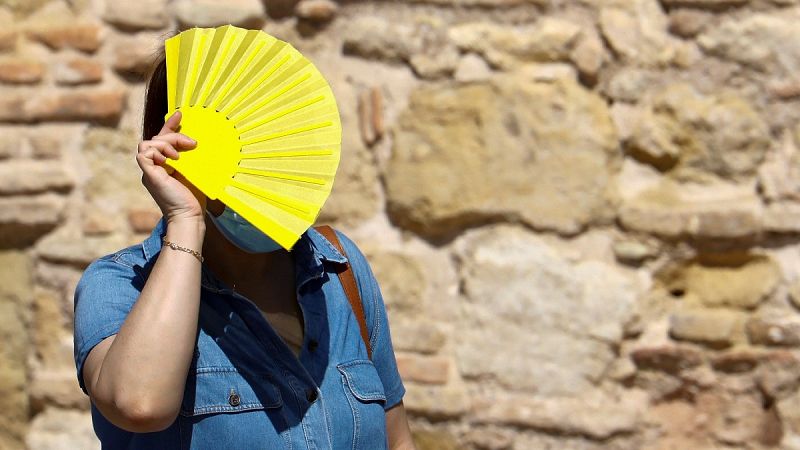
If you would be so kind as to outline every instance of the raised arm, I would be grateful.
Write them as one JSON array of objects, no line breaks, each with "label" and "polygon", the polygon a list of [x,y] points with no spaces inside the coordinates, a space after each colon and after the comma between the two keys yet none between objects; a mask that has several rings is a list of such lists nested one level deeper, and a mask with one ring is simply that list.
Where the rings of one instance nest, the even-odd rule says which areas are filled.
[{"label": "raised arm", "polygon": [[[90,351],[83,368],[83,380],[90,397],[103,415],[118,427],[135,432],[155,432],[166,428],[176,419],[184,391],[186,378],[193,354],[199,313],[201,264],[194,255],[182,251],[161,251],[138,297],[117,333],[105,339]],[[177,112],[165,124],[158,136],[140,143],[136,159],[143,171],[142,182],[155,199],[167,221],[166,239],[184,247],[200,251],[206,230],[203,215],[205,197],[189,185],[177,172],[167,171],[167,166],[161,166],[167,157],[178,159],[178,148],[189,149],[196,144],[186,136],[176,132],[181,116]],[[114,292],[109,288],[107,295],[113,296]]]}]

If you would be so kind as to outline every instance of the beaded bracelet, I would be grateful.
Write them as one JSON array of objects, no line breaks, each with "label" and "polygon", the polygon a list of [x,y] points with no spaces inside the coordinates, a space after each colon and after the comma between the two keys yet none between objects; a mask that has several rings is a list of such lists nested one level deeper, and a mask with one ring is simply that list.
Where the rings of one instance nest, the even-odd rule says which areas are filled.
[{"label": "beaded bracelet", "polygon": [[204,260],[203,256],[197,251],[180,246],[173,242],[166,240],[166,238],[162,238],[163,244],[169,246],[171,249],[176,250],[184,251],[192,254],[202,263]]}]

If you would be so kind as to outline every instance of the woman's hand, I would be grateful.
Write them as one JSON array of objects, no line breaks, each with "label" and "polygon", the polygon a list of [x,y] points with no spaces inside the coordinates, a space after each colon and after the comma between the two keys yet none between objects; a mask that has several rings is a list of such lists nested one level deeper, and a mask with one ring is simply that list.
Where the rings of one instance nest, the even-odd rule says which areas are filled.
[{"label": "woman's hand", "polygon": [[196,147],[197,142],[185,135],[177,132],[181,118],[181,112],[177,111],[168,118],[158,135],[149,140],[144,140],[139,144],[136,159],[143,172],[142,183],[154,199],[169,223],[186,219],[203,221],[206,196],[171,167],[164,165],[167,158],[180,159],[179,151],[189,150]]}]

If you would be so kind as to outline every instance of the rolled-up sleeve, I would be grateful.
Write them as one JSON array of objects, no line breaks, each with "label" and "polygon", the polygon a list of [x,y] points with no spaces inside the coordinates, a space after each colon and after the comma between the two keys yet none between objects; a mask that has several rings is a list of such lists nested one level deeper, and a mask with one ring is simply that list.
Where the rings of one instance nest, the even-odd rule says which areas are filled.
[{"label": "rolled-up sleeve", "polygon": [[372,361],[377,370],[383,384],[386,397],[385,410],[392,408],[401,401],[406,391],[399,372],[393,347],[387,313],[379,285],[367,260],[352,240],[338,230],[336,232],[345,250],[358,285],[365,314],[372,353]]},{"label": "rolled-up sleeve", "polygon": [[118,259],[119,254],[103,256],[93,261],[85,270],[76,287],[74,294],[74,356],[79,384],[84,393],[88,394],[82,375],[82,371],[86,358],[93,347],[107,337],[117,333],[141,292],[143,282],[131,265]]}]

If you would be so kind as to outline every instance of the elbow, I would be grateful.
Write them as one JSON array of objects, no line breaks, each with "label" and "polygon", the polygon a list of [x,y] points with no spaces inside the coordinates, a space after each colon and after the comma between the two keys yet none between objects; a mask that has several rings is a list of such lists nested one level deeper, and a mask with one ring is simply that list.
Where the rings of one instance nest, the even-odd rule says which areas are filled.
[{"label": "elbow", "polygon": [[116,426],[130,432],[139,433],[147,433],[163,431],[173,424],[177,417],[178,413],[177,411],[151,401],[144,401],[140,399],[135,399],[130,401],[121,401],[115,402],[115,409],[118,413],[116,422],[112,421]]}]

